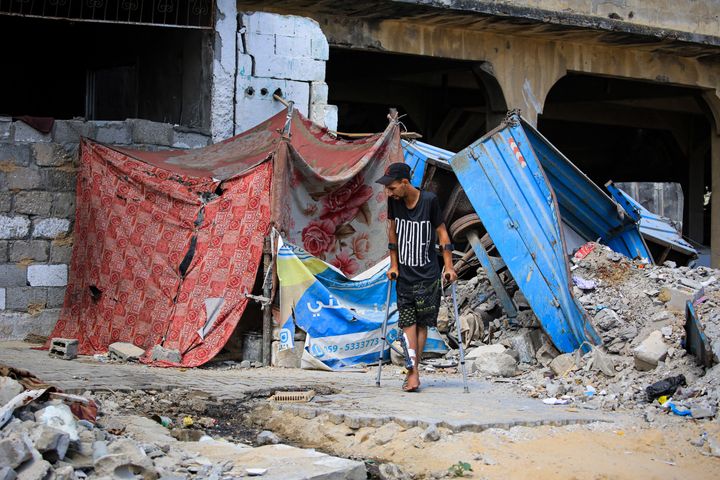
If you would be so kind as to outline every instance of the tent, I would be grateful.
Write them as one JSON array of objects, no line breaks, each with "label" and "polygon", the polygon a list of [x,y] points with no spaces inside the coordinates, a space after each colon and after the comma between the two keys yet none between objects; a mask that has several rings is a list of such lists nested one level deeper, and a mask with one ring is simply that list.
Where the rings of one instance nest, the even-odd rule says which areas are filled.
[{"label": "tent", "polygon": [[143,361],[150,362],[149,351],[156,345],[181,352],[181,362],[163,365],[199,366],[213,358],[225,345],[244,313],[262,256],[264,239],[273,225],[287,238],[351,276],[378,262],[387,252],[385,195],[381,186],[373,183],[390,163],[403,160],[398,123],[393,120],[383,133],[352,141],[343,140],[299,115],[291,106],[250,130],[206,148],[187,151],[172,150],[152,152],[113,147],[85,139],[81,143],[73,253],[63,309],[51,337],[78,338],[80,354],[103,353],[113,342],[131,342],[147,351]]}]

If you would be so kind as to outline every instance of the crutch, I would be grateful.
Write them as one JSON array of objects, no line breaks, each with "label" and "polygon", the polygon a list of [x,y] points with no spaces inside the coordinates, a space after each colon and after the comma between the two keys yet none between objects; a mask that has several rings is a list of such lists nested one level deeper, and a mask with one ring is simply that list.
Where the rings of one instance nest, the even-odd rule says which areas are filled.
[{"label": "crutch", "polygon": [[386,303],[385,316],[382,325],[381,329],[380,350],[378,360],[378,367],[376,381],[376,386],[379,387],[380,385],[382,365],[383,355],[385,347],[386,341],[387,326],[389,318],[390,304],[390,299],[393,281],[395,281],[395,274],[393,273],[390,280],[388,281],[388,285],[386,299]]},{"label": "crutch", "polygon": [[[464,351],[458,307],[456,293],[456,282],[451,282],[451,293],[454,312],[454,315],[457,331],[458,342],[461,368],[463,376],[464,393],[469,393],[467,375],[465,362]],[[450,274],[445,275],[446,280],[450,281]]]}]

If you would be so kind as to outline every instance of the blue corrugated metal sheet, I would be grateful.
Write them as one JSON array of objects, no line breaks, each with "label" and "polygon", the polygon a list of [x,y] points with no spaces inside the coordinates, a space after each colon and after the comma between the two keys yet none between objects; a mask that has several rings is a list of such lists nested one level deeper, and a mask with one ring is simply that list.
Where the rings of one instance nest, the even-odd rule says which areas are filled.
[{"label": "blue corrugated metal sheet", "polygon": [[[569,352],[581,347],[585,341],[599,345],[601,341],[581,306],[572,297],[572,282],[566,256],[558,203],[531,141],[546,142],[538,133],[529,138],[518,116],[512,116],[500,126],[450,159],[450,163],[464,190],[516,282],[548,335],[559,350]],[[540,152],[557,160],[551,149],[547,148]],[[578,211],[577,218],[584,218]]]},{"label": "blue corrugated metal sheet", "polygon": [[455,153],[422,142],[416,141],[409,142],[402,139],[402,145],[404,152],[404,156],[405,162],[411,166],[412,172],[411,184],[417,188],[421,187],[426,164],[428,158],[447,162]]},{"label": "blue corrugated metal sheet", "polygon": [[642,235],[649,240],[668,247],[692,258],[696,258],[698,254],[697,250],[689,243],[683,239],[679,232],[666,220],[662,217],[648,210],[622,190],[618,188],[610,182],[605,186],[616,201],[632,216],[639,219],[639,228]]}]

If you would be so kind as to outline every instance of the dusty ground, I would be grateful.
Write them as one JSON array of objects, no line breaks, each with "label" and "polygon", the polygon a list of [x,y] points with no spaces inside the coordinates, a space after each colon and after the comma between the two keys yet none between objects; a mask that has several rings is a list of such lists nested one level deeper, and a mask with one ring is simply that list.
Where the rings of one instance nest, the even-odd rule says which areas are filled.
[{"label": "dusty ground", "polygon": [[720,474],[720,458],[707,456],[708,447],[699,448],[689,444],[703,433],[720,438],[720,425],[716,422],[696,423],[682,419],[666,418],[659,427],[647,426],[643,419],[619,418],[618,422],[560,427],[516,427],[509,430],[490,429],[480,433],[463,432],[455,434],[441,428],[441,439],[435,442],[421,440],[423,429],[417,427],[405,429],[394,423],[378,428],[362,428],[354,430],[343,424],[335,425],[325,417],[306,420],[285,412],[261,409],[256,412],[256,418],[282,437],[338,456],[372,459],[380,463],[395,463],[418,478],[431,478],[446,473],[449,466],[461,461],[470,463],[473,470],[471,478],[504,479],[664,479],[717,479]]}]

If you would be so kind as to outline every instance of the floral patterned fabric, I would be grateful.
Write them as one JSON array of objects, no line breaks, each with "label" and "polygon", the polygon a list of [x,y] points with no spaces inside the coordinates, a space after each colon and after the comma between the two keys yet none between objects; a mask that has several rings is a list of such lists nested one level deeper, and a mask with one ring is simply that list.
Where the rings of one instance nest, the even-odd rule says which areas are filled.
[{"label": "floral patterned fabric", "polygon": [[297,115],[293,120],[290,141],[285,149],[279,151],[275,161],[274,186],[274,213],[283,235],[289,242],[302,246],[309,253],[340,269],[346,276],[351,277],[375,265],[387,255],[387,208],[384,187],[376,183],[390,163],[403,161],[398,126],[391,123],[383,134],[352,141],[338,139],[314,124]]}]

